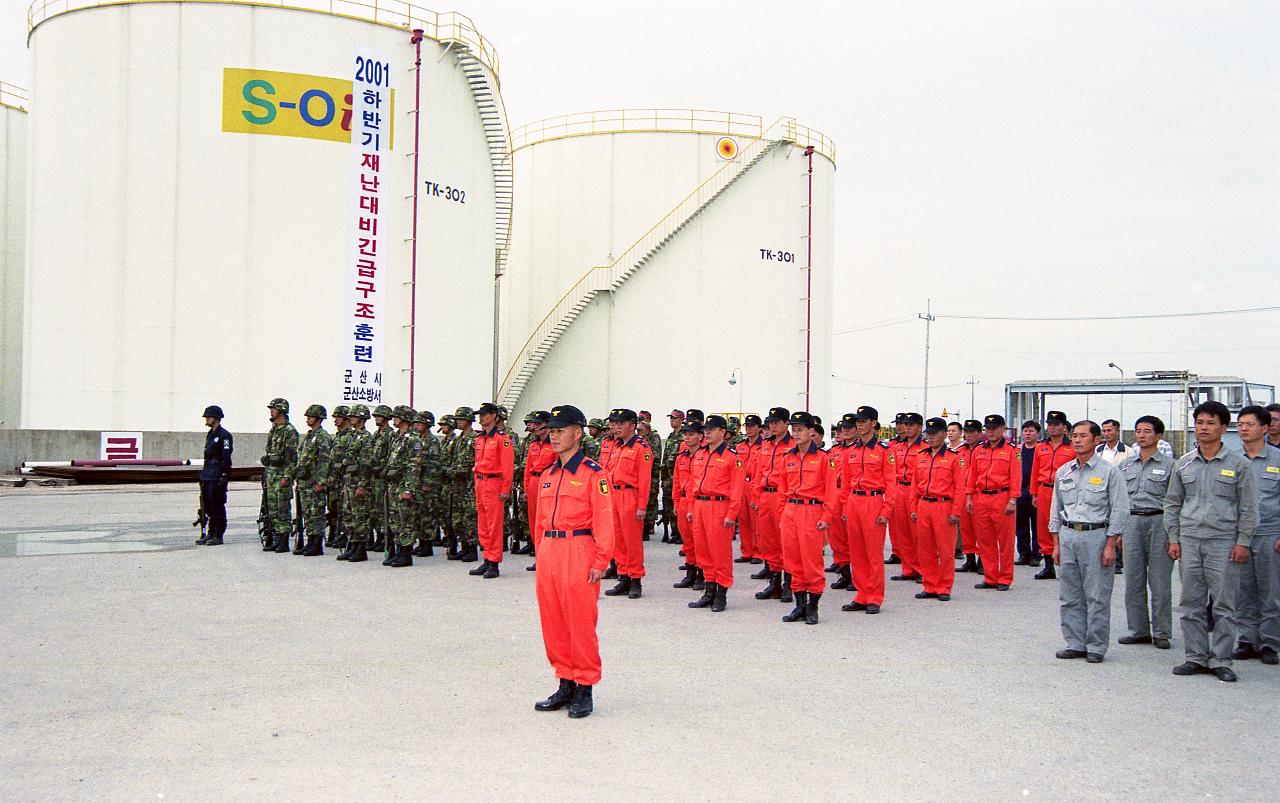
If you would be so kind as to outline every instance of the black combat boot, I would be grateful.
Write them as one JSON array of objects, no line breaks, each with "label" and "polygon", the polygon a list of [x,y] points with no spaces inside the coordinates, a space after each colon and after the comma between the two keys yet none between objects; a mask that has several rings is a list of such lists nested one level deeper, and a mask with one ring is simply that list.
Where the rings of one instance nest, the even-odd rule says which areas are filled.
[{"label": "black combat boot", "polygon": [[727,606],[727,588],[719,584],[715,584],[715,594],[711,608],[712,612],[721,612],[725,610]]},{"label": "black combat boot", "polygon": [[323,543],[321,539],[312,535],[308,537],[305,548],[303,552],[303,556],[319,556],[324,554],[323,549]]},{"label": "black combat boot", "polygon": [[696,579],[696,569],[693,567],[688,567],[685,571],[685,577],[681,580],[673,584],[673,588],[690,588],[693,586]]},{"label": "black combat boot", "polygon": [[642,597],[642,582],[641,578],[632,578],[631,583],[631,587],[628,594],[628,599],[637,599]]},{"label": "black combat boot", "polygon": [[770,570],[767,564],[758,571],[750,575],[750,579],[760,580],[769,579],[771,578],[773,574]]},{"label": "black combat boot", "polygon": [[485,560],[479,565],[468,571],[468,574],[472,576],[480,576],[484,575],[488,568],[489,564],[489,560]]},{"label": "black combat boot", "polygon": [[829,587],[835,590],[845,590],[850,588],[852,584],[851,573],[851,567],[848,565],[839,566],[839,576],[837,580],[832,583]]},{"label": "black combat boot", "polygon": [[421,557],[434,557],[434,548],[431,540],[424,537],[421,540],[421,551],[418,556]]},{"label": "black combat boot", "polygon": [[207,532],[206,534],[202,534],[200,538],[193,542],[197,545],[205,545],[210,536]]},{"label": "black combat boot", "polygon": [[386,555],[381,565],[386,566],[390,566],[396,558],[398,553],[399,546],[393,542],[387,546]]},{"label": "black combat boot", "polygon": [[387,565],[395,568],[413,566],[413,554],[408,546],[398,545],[392,545],[396,550],[395,558]]},{"label": "black combat boot", "polygon": [[698,600],[688,603],[688,607],[693,608],[705,608],[711,606],[714,601],[716,594],[717,585],[712,582],[706,582],[703,595]]},{"label": "black combat boot", "polygon": [[301,534],[292,550],[292,554],[296,556],[301,556],[305,550],[305,536]]},{"label": "black combat boot", "polygon": [[264,545],[262,549],[263,552],[274,552],[274,535],[268,535],[265,540]]},{"label": "black combat boot", "polygon": [[210,525],[207,535],[204,540],[204,545],[222,545],[226,526],[224,523]]},{"label": "black combat boot", "polygon": [[534,707],[536,711],[554,711],[564,707],[572,700],[576,689],[576,684],[572,681],[560,678],[558,690],[544,700],[535,703]]},{"label": "black combat boot", "polygon": [[584,685],[576,685],[572,700],[569,706],[568,715],[571,718],[582,718],[591,714],[593,710],[592,687]]},{"label": "black combat boot", "polygon": [[387,545],[384,539],[384,533],[380,530],[375,530],[371,545],[368,547],[373,551],[385,551],[387,546]]},{"label": "black combat boot", "polygon": [[606,571],[602,577],[602,579],[618,579],[619,575],[617,570],[616,561],[611,561]]},{"label": "black combat boot", "polygon": [[799,621],[804,619],[807,603],[808,594],[805,592],[795,592],[794,596],[795,600],[795,606],[790,613],[782,617],[782,621],[787,623]]},{"label": "black combat boot", "polygon": [[811,625],[815,625],[819,623],[818,607],[822,594],[808,593],[805,614],[805,623]]},{"label": "black combat boot", "polygon": [[473,543],[463,548],[458,557],[459,562],[470,563],[480,560],[478,553],[478,545]]},{"label": "black combat boot", "polygon": [[695,577],[692,589],[696,591],[701,591],[705,589],[705,575],[702,569],[694,567]]},{"label": "black combat boot", "polygon": [[494,579],[500,576],[500,564],[497,562],[488,562],[488,567],[482,576],[485,579]]},{"label": "black combat boot", "polygon": [[779,597],[780,602],[789,603],[793,601],[793,597],[791,585],[791,574],[783,572]]},{"label": "black combat boot", "polygon": [[1047,557],[1044,562],[1044,566],[1042,570],[1034,575],[1034,579],[1056,579],[1056,573],[1053,561],[1051,557]]},{"label": "black combat boot", "polygon": [[209,535],[205,541],[204,540],[204,545],[223,545],[223,537],[219,534],[217,535]]},{"label": "black combat boot", "polygon": [[349,563],[368,561],[366,541],[357,541],[353,543],[351,556],[347,559]]},{"label": "black combat boot", "polygon": [[764,589],[756,593],[755,597],[760,600],[776,599],[780,597],[781,591],[781,577],[780,573],[773,573],[768,573],[769,585]]},{"label": "black combat boot", "polygon": [[976,573],[978,570],[977,561],[977,557],[975,553],[966,553],[965,558],[965,562],[955,570],[959,573],[963,573],[967,572]]},{"label": "black combat boot", "polygon": [[339,554],[336,559],[341,561],[345,561],[349,560],[354,552],[355,546],[354,542],[349,543],[348,547]]},{"label": "black combat boot", "polygon": [[280,554],[286,554],[290,552],[290,538],[288,533],[276,536],[274,552]]},{"label": "black combat boot", "polygon": [[459,549],[459,545],[456,539],[449,539],[446,552],[446,560],[458,560],[461,554]]},{"label": "black combat boot", "polygon": [[620,575],[618,583],[613,587],[603,592],[607,596],[620,596],[625,595],[631,590],[631,578],[625,575]]}]

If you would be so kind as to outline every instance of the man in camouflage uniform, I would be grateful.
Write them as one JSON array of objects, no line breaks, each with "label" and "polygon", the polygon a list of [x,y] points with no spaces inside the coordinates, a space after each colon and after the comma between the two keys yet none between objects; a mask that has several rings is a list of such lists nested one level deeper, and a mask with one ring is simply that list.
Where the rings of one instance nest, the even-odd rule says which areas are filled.
[{"label": "man in camouflage uniform", "polygon": [[679,543],[679,528],[672,493],[673,472],[678,451],[683,441],[681,429],[686,419],[683,410],[673,409],[668,417],[672,430],[663,445],[660,471],[664,528],[663,541]]},{"label": "man in camouflage uniform", "polygon": [[643,409],[639,414],[640,420],[637,431],[647,442],[652,453],[650,494],[647,503],[646,513],[642,537],[644,541],[648,541],[655,528],[661,484],[661,478],[660,474],[662,450],[662,439],[652,427],[652,413]]},{"label": "man in camouflage uniform", "polygon": [[373,411],[375,429],[372,434],[373,456],[373,467],[370,482],[371,499],[370,504],[370,516],[373,535],[371,549],[381,551],[385,548],[389,549],[390,545],[385,538],[391,503],[388,494],[388,485],[386,475],[386,467],[392,442],[397,436],[397,431],[388,424],[393,412],[389,405],[379,404]]},{"label": "man in camouflage uniform", "polygon": [[294,554],[309,556],[322,555],[326,520],[326,484],[333,438],[322,426],[327,411],[321,404],[311,404],[305,412],[308,429],[299,446],[297,460],[290,473],[290,477],[298,491],[306,534],[305,548],[295,549]]},{"label": "man in camouflage uniform", "polygon": [[415,479],[412,475],[412,458],[420,443],[418,435],[410,430],[416,412],[401,404],[392,411],[394,427],[386,462],[383,469],[383,477],[389,499],[389,506],[386,537],[386,554],[382,566],[401,567],[412,565],[412,547],[417,531],[419,505]]},{"label": "man in camouflage uniform", "polygon": [[471,407],[457,408],[452,420],[459,431],[452,441],[452,449],[449,458],[448,478],[452,497],[451,524],[459,545],[458,561],[474,563],[478,559],[478,522],[475,496],[473,471],[475,456],[475,440],[478,434],[471,427],[476,415]]},{"label": "man in camouflage uniform", "polygon": [[345,405],[337,405],[333,411],[333,420],[337,429],[330,447],[330,461],[326,491],[326,509],[328,521],[328,539],[325,546],[343,549],[348,545],[342,519],[342,487],[347,457],[347,446],[350,436],[350,408]]},{"label": "man in camouflage uniform", "polygon": [[581,449],[586,455],[594,460],[599,460],[601,446],[603,434],[607,428],[607,424],[600,418],[591,418],[588,424],[588,432],[581,441]]},{"label": "man in camouflage uniform", "polygon": [[299,435],[288,419],[289,402],[282,398],[275,398],[268,405],[271,427],[267,437],[265,453],[259,462],[266,468],[264,475],[264,491],[266,498],[266,512],[270,519],[272,530],[272,538],[266,542],[263,551],[273,551],[279,553],[288,553],[291,524],[291,510],[292,492],[290,476],[291,468],[296,464]]},{"label": "man in camouflage uniform", "polygon": [[458,556],[458,539],[452,528],[453,506],[452,484],[447,475],[452,457],[453,444],[457,432],[451,415],[445,414],[439,419],[438,427],[442,466],[440,483],[433,495],[438,500],[437,511],[437,519],[440,529],[440,540],[436,543],[447,545],[446,559],[456,560]]},{"label": "man in camouflage uniform", "polygon": [[[535,411],[530,411],[523,419],[525,431],[521,437],[512,437],[515,454],[514,479],[512,492],[514,524],[515,528],[510,550],[511,554],[533,554],[532,538],[528,530],[528,501],[524,491],[522,479],[524,475],[525,461],[529,445],[534,437],[533,430],[538,418]],[[519,546],[522,539],[528,543],[523,547]]]},{"label": "man in camouflage uniform", "polygon": [[419,447],[412,456],[415,498],[417,502],[418,518],[415,528],[420,542],[413,552],[414,556],[429,557],[434,554],[433,545],[440,536],[442,518],[446,509],[444,502],[444,469],[445,463],[444,442],[431,432],[436,422],[432,412],[423,410],[414,417],[414,432],[419,441]]},{"label": "man in camouflage uniform", "polygon": [[367,549],[371,533],[370,506],[372,498],[370,488],[373,448],[372,437],[365,427],[370,415],[367,405],[357,404],[351,407],[350,416],[353,422],[351,433],[347,446],[343,499],[343,520],[348,539],[348,549],[337,558],[350,562],[361,562],[368,560]]}]

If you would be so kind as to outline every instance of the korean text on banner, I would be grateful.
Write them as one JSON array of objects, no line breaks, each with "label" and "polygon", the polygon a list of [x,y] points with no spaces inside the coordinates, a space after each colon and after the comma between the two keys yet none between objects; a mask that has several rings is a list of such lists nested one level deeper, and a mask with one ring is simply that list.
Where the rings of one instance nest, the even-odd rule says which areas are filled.
[{"label": "korean text on banner", "polygon": [[388,61],[369,51],[357,50],[354,63],[351,146],[352,181],[351,186],[350,263],[344,320],[343,402],[381,403],[383,399],[383,371],[384,327],[387,310],[384,275],[387,269],[389,238],[383,224],[384,212],[383,174],[391,147],[390,66]]}]

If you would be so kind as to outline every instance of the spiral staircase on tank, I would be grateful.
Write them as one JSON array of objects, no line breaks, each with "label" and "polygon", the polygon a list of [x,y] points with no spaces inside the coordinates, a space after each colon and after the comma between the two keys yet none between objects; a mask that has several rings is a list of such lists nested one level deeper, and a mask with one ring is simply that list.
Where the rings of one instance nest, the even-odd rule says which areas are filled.
[{"label": "spiral staircase on tank", "polygon": [[495,275],[501,276],[505,271],[511,236],[513,200],[514,193],[510,133],[500,92],[482,60],[464,40],[453,40],[450,45],[456,62],[466,78],[481,118],[492,165],[495,194]]},{"label": "spiral staircase on tank", "polygon": [[599,293],[616,291],[629,277],[639,270],[713,202],[748,171],[774,150],[784,144],[807,144],[809,129],[797,125],[793,118],[782,118],[767,129],[764,134],[741,149],[735,159],[728,162],[699,185],[611,264],[590,268],[569,288],[534,329],[514,358],[499,387],[498,400],[509,408],[514,408],[537,369],[561,336]]}]

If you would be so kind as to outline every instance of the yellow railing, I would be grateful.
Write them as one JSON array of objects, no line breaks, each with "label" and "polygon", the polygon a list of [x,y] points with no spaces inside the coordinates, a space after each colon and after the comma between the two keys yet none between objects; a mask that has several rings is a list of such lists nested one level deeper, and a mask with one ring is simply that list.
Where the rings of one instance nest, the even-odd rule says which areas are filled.
[{"label": "yellow railing", "polygon": [[[648,132],[721,134],[756,139],[763,137],[766,132],[763,117],[753,114],[697,109],[611,109],[562,115],[533,122],[514,129],[512,133],[512,151],[546,141],[599,134]],[[780,136],[801,146],[813,145],[818,153],[835,162],[835,147],[830,138],[787,117],[786,130]]]},{"label": "yellow railing", "polygon": [[0,106],[5,106],[18,109],[23,111],[27,110],[30,104],[30,99],[26,90],[8,82],[0,81]]},{"label": "yellow railing", "polygon": [[167,2],[212,3],[269,7],[309,11],[368,21],[408,31],[421,28],[429,39],[445,43],[454,42],[467,45],[497,78],[499,70],[498,56],[491,43],[480,34],[470,18],[456,12],[435,12],[401,0],[34,0],[28,10],[28,33],[43,22],[57,15],[83,9],[140,3]]}]

